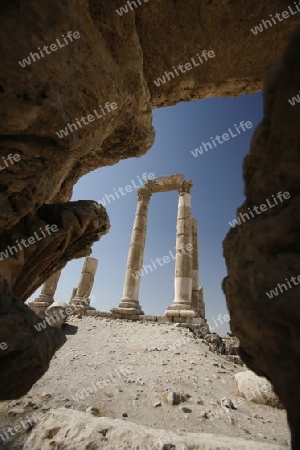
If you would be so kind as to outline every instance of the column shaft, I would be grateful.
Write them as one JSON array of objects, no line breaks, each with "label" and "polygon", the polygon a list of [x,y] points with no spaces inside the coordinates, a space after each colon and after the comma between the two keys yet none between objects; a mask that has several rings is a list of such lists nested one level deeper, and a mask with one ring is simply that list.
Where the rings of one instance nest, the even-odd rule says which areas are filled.
[{"label": "column shaft", "polygon": [[171,307],[170,305],[165,313],[166,316],[177,317],[191,318],[195,315],[191,305],[192,289],[192,232],[191,209],[191,198],[190,189],[193,183],[189,181],[184,181],[180,189],[177,220],[176,250],[175,269],[175,297]]},{"label": "column shaft", "polygon": [[151,195],[151,191],[145,187],[138,190],[138,200],[135,217],[131,238],[129,251],[128,255],[126,271],[123,292],[123,296],[118,308],[113,308],[112,312],[131,315],[137,315],[144,314],[139,304],[139,292],[141,276],[143,265],[144,252],[147,227],[148,208]]},{"label": "column shaft", "polygon": [[193,253],[192,274],[193,278],[192,289],[195,290],[199,288],[199,263],[198,242],[198,235],[197,224],[197,220],[193,218],[192,221],[192,231],[193,249]]},{"label": "column shaft", "polygon": [[84,261],[78,286],[76,289],[72,289],[75,295],[70,302],[70,304],[74,309],[74,314],[79,312],[83,313],[87,310],[95,309],[89,306],[89,297],[91,293],[98,264],[98,260],[91,257],[87,257]]},{"label": "column shaft", "polygon": [[205,319],[204,303],[203,298],[203,288],[199,284],[199,258],[198,237],[198,233],[197,220],[192,218],[192,226],[193,248],[193,273],[192,296],[192,305],[194,312],[195,310],[196,317],[200,317]]},{"label": "column shaft", "polygon": [[34,301],[29,303],[28,306],[35,311],[37,315],[44,318],[46,309],[54,302],[54,296],[57,286],[61,273],[61,269],[50,276],[46,281],[42,287],[40,295]]}]

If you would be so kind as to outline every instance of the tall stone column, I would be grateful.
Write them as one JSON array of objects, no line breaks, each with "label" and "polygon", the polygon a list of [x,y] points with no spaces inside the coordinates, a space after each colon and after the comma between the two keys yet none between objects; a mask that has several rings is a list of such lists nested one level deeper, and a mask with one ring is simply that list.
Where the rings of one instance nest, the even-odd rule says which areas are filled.
[{"label": "tall stone column", "polygon": [[169,306],[165,312],[165,316],[169,317],[191,319],[195,316],[195,312],[193,310],[191,301],[192,295],[192,262],[193,258],[192,253],[192,232],[191,209],[191,197],[190,190],[193,182],[185,180],[180,187],[179,196],[177,222],[176,250],[175,267],[175,297],[173,303]]},{"label": "tall stone column", "polygon": [[90,301],[89,297],[91,293],[94,281],[95,274],[97,269],[98,263],[97,259],[91,257],[87,257],[84,261],[78,286],[75,292],[75,295],[70,302],[70,304],[73,308],[75,313],[79,314],[79,312],[84,314],[87,310],[92,310],[96,308],[90,307]]},{"label": "tall stone column", "polygon": [[144,251],[145,245],[147,226],[148,207],[152,192],[149,188],[142,188],[138,190],[138,200],[135,217],[131,238],[124,284],[122,299],[118,307],[111,310],[114,313],[125,315],[140,315],[144,314],[139,304],[139,293],[141,273],[143,266]]},{"label": "tall stone column", "polygon": [[44,318],[46,309],[54,302],[54,296],[57,286],[61,273],[61,269],[49,277],[42,287],[40,295],[32,302],[27,305],[40,317]]},{"label": "tall stone column", "polygon": [[205,311],[203,299],[203,288],[199,284],[199,262],[198,239],[198,233],[197,220],[193,218],[192,221],[192,229],[193,251],[192,274],[192,306],[195,313],[197,317],[205,318]]}]

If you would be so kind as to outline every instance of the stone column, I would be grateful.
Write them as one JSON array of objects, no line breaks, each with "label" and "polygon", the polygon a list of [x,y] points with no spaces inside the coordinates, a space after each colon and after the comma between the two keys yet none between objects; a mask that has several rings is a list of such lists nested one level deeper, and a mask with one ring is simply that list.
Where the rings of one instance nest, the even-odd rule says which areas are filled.
[{"label": "stone column", "polygon": [[192,283],[192,306],[196,316],[197,317],[205,318],[204,304],[203,299],[203,288],[199,284],[199,262],[198,239],[198,235],[197,220],[193,218],[192,221],[192,232],[193,248],[192,277],[193,282]]},{"label": "stone column", "polygon": [[198,237],[197,224],[197,220],[193,218],[191,219],[192,223],[192,235],[193,247],[192,254],[193,252],[192,271],[192,280],[193,278],[192,288],[193,290],[197,290],[199,285],[199,264],[198,243]]},{"label": "stone column", "polygon": [[54,302],[54,296],[57,286],[61,273],[61,269],[49,277],[43,286],[40,294],[38,298],[37,298],[32,302],[27,305],[40,317],[45,318],[45,312],[48,307]]},{"label": "stone column", "polygon": [[203,287],[201,286],[199,286],[199,296],[198,305],[197,309],[199,312],[200,317],[206,320],[205,317],[205,305],[204,298]]},{"label": "stone column", "polygon": [[122,300],[117,308],[114,308],[110,311],[119,315],[140,315],[144,314],[139,304],[139,292],[141,273],[143,266],[144,251],[145,245],[147,225],[147,219],[149,202],[152,194],[151,190],[147,188],[142,188],[138,190],[138,200],[135,217],[131,238],[124,284]]},{"label": "stone column", "polygon": [[173,303],[169,306],[165,312],[165,316],[176,318],[192,319],[196,314],[193,310],[191,301],[192,295],[192,262],[193,258],[192,253],[192,232],[191,209],[191,197],[190,190],[193,182],[185,180],[180,187],[178,208],[177,223],[176,249],[175,268],[175,297]]},{"label": "stone column", "polygon": [[71,297],[69,301],[69,303],[71,303],[73,299],[74,298],[75,298],[77,290],[77,287],[73,287]]},{"label": "stone column", "polygon": [[93,286],[95,274],[97,269],[98,263],[97,259],[91,257],[87,257],[84,261],[78,286],[75,292],[75,295],[70,302],[70,304],[73,308],[75,314],[82,313],[80,314],[85,314],[87,310],[94,310],[95,308],[90,307],[89,303],[90,301],[89,297]]}]

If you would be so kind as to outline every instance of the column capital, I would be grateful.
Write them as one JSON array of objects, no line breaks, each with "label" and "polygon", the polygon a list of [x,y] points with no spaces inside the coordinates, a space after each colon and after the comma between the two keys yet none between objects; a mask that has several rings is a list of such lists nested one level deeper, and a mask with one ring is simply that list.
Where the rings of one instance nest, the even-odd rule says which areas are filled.
[{"label": "column capital", "polygon": [[190,191],[193,185],[193,182],[190,180],[184,180],[180,186],[179,191],[181,193],[190,193]]},{"label": "column capital", "polygon": [[138,200],[140,201],[144,200],[149,201],[151,197],[152,193],[152,191],[150,189],[146,188],[139,188],[137,192],[138,196]]}]

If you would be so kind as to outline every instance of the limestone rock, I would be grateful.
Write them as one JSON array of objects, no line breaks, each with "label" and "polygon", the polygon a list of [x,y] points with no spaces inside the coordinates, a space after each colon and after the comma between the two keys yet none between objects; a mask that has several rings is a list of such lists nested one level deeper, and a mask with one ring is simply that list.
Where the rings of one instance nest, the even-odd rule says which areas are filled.
[{"label": "limestone rock", "polygon": [[168,404],[173,405],[179,405],[181,403],[182,399],[182,395],[179,393],[173,392],[169,392],[166,399]]},{"label": "limestone rock", "polygon": [[[222,3],[191,1],[186,5],[167,0],[145,5],[121,18],[114,10],[123,5],[122,0],[116,0],[112,8],[105,0],[94,3],[86,0],[78,3],[68,2],[65,9],[59,0],[55,0],[47,7],[32,0],[25,3],[12,2],[1,6],[0,15],[1,69],[0,92],[2,103],[1,110],[1,154],[19,153],[22,159],[13,165],[10,171],[1,171],[1,194],[0,231],[7,230],[7,237],[15,235],[13,227],[19,230],[24,229],[20,222],[22,218],[31,230],[40,225],[37,212],[41,206],[70,200],[73,185],[85,174],[97,168],[117,163],[121,159],[143,155],[152,145],[154,137],[151,111],[153,107],[172,105],[177,102],[214,96],[232,96],[254,92],[261,88],[265,70],[277,60],[290,32],[298,21],[297,16],[289,18],[284,27],[274,27],[271,33],[263,33],[257,38],[248,29],[270,15],[281,2],[268,0],[262,5],[260,0]],[[213,48],[216,55],[205,67],[198,67],[159,87],[153,81],[175,65],[187,61],[205,48]],[[58,51],[23,68],[17,63],[41,46],[55,42],[65,29],[80,30],[81,37]],[[108,101],[117,102],[118,109],[60,139],[56,133],[63,129],[77,117],[85,116]],[[26,290],[21,286],[19,295],[26,298],[60,266],[48,263],[49,270],[36,274],[35,286]],[[77,243],[84,255],[88,254],[92,242],[83,240]],[[65,242],[65,257],[69,260],[76,256]],[[10,283],[12,267],[0,273]],[[23,266],[27,265],[33,254],[25,252]],[[180,33],[174,35],[173,30],[179,24],[185,24]],[[40,254],[39,263],[51,256]],[[211,23],[209,28],[202,27],[200,23]],[[220,29],[227,29],[220,40]],[[251,54],[256,54],[255,66],[252,59]],[[230,58],[226,53],[230,47]]]},{"label": "limestone rock", "polygon": [[6,342],[8,349],[0,351],[0,400],[18,398],[26,394],[33,384],[45,373],[49,366],[49,363],[56,350],[60,348],[66,340],[65,336],[61,330],[53,327],[47,327],[39,331],[34,327],[39,325],[40,320],[29,307],[18,299],[10,295],[8,289],[0,283],[0,295],[1,299],[0,308],[0,342]]},{"label": "limestone rock", "polygon": [[188,394],[183,394],[179,392],[169,392],[165,395],[165,399],[168,404],[173,405],[178,405],[183,402],[185,402],[192,396]]},{"label": "limestone rock", "polygon": [[285,447],[257,442],[252,442],[241,439],[215,435],[215,434],[176,432],[150,428],[125,421],[106,417],[97,418],[85,413],[73,410],[57,409],[46,413],[45,419],[37,424],[24,446],[24,450],[63,450],[102,449],[109,450],[124,449],[131,450],[151,448],[187,448],[191,450],[204,450],[208,448],[212,450],[262,450],[284,450]]},{"label": "limestone rock", "polygon": [[[256,130],[252,140],[250,154],[246,157],[243,167],[246,200],[238,210],[239,214],[264,204],[269,206],[266,210],[230,230],[224,242],[224,253],[229,275],[224,279],[223,286],[231,319],[231,329],[240,341],[240,355],[250,369],[260,376],[266,377],[272,384],[276,393],[288,410],[288,418],[292,431],[293,448],[300,448],[300,433],[299,429],[300,417],[300,390],[299,386],[300,372],[300,341],[299,328],[300,318],[299,287],[292,282],[292,277],[297,277],[300,273],[300,243],[299,239],[300,225],[300,189],[299,176],[300,154],[300,103],[293,106],[287,101],[299,91],[300,69],[300,29],[297,29],[280,62],[267,76],[264,89],[264,118]],[[280,193],[290,193],[290,198],[281,200],[276,196]],[[278,288],[271,298],[267,294],[272,290]],[[278,283],[286,285],[279,290]],[[276,197],[278,203],[273,202]]]},{"label": "limestone rock", "polygon": [[[0,277],[7,280],[8,285],[12,293],[24,301],[53,273],[64,267],[69,260],[90,254],[92,243],[108,232],[110,225],[106,211],[103,206],[96,207],[93,201],[76,201],[78,202],[61,203],[53,205],[45,205],[39,208],[36,213],[22,219],[8,231],[4,232],[0,235],[0,248],[5,249],[8,245],[12,245],[17,241],[37,236],[34,244],[29,245],[20,252],[15,253],[12,257],[3,259],[0,263]],[[41,233],[40,229],[44,230],[48,224],[57,226],[58,230],[49,234],[44,231],[45,237]]]},{"label": "limestone rock", "polygon": [[[124,0],[116,0],[113,5],[105,0],[76,2],[52,0],[49,4],[28,0],[24,2],[0,2],[0,17],[1,75],[0,79],[1,155],[18,153],[22,159],[8,170],[1,171],[0,249],[5,248],[8,242],[28,236],[58,214],[60,233],[26,249],[22,259],[0,262],[0,276],[7,282],[11,292],[25,301],[47,278],[73,258],[89,255],[92,243],[107,229],[107,217],[101,220],[88,202],[78,209],[73,203],[61,204],[70,200],[73,185],[85,174],[97,168],[116,163],[124,158],[142,156],[152,145],[154,137],[151,111],[153,107],[169,106],[178,102],[214,96],[233,96],[255,92],[261,88],[265,71],[277,61],[290,33],[300,20],[296,15],[255,37],[249,29],[282,8],[282,0],[198,1],[178,2],[162,0],[140,6],[137,10],[120,17],[114,9],[124,5]],[[286,100],[299,91],[299,44],[297,41],[266,90],[266,119],[256,132],[250,156],[246,160],[244,168],[247,198],[245,208],[264,203],[265,199],[279,191],[290,190],[294,197],[289,205],[268,212],[230,232],[224,245],[229,274],[224,286],[232,321],[232,329],[241,341],[241,354],[253,370],[270,378],[277,392],[288,407],[290,422],[295,430],[299,421],[299,344],[298,331],[300,318],[297,288],[270,302],[264,294],[287,277],[299,275],[299,182],[298,177],[299,155],[299,104],[291,108]],[[153,81],[175,65],[186,63],[204,48],[215,51],[216,57],[202,66],[177,77],[158,87]],[[62,34],[62,30],[79,30],[82,38],[22,68],[18,62],[46,44],[54,43]],[[118,110],[61,138],[56,133],[78,117],[85,117],[107,101],[118,103]],[[49,347],[42,358],[44,367],[57,344],[48,342]],[[26,314],[20,310],[15,319],[22,322]],[[43,351],[34,345],[35,352]]]},{"label": "limestone rock", "polygon": [[51,326],[59,328],[65,323],[68,317],[67,310],[69,310],[70,309],[68,304],[64,302],[54,302],[47,308],[46,313],[46,317],[48,318],[48,322]]},{"label": "limestone rock", "polygon": [[87,408],[86,409],[86,413],[94,415],[100,414],[98,413],[100,412],[98,408],[90,406]]},{"label": "limestone rock", "polygon": [[223,342],[222,338],[217,334],[215,333],[211,333],[213,334],[207,334],[203,337],[203,341],[208,344],[210,350],[217,353],[221,354],[225,354],[225,345]]},{"label": "limestone rock", "polygon": [[54,302],[54,297],[55,293],[61,273],[61,269],[50,276],[47,280],[42,287],[40,294],[33,302],[28,303],[28,305],[40,318],[45,319],[46,315],[46,311],[49,306]]},{"label": "limestone rock", "polygon": [[249,370],[235,374],[235,381],[236,379],[239,394],[244,397],[248,400],[258,404],[264,405],[268,405],[274,407],[281,408],[282,410],[283,407],[279,399],[274,392],[271,384],[266,378],[258,376],[250,370]]},{"label": "limestone rock", "polygon": [[236,408],[233,403],[232,400],[226,397],[225,397],[220,400],[221,407],[225,407],[229,409],[236,409]]},{"label": "limestone rock", "polygon": [[226,355],[238,355],[239,346],[239,342],[237,338],[233,337],[229,337],[227,338],[222,338],[222,339],[225,344],[225,351]]}]

